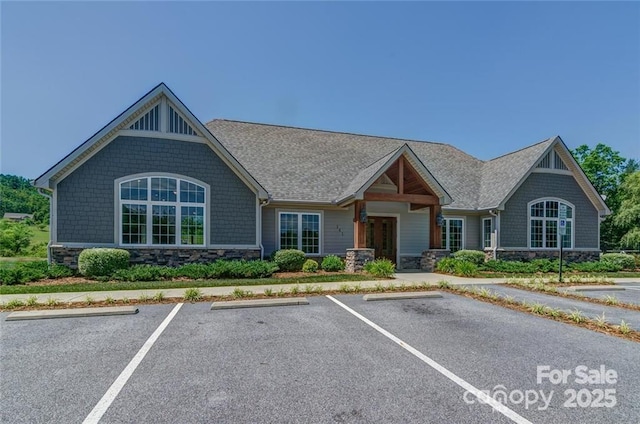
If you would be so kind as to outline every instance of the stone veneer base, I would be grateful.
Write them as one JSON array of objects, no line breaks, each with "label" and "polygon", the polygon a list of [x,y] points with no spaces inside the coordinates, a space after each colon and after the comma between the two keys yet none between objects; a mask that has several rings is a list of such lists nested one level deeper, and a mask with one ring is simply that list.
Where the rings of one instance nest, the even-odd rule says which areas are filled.
[{"label": "stone veneer base", "polygon": [[353,248],[351,249],[347,249],[346,254],[345,268],[346,272],[352,273],[362,271],[366,263],[374,260],[374,249],[364,248]]},{"label": "stone veneer base", "polygon": [[[518,251],[496,250],[496,259],[508,261],[530,261],[536,259],[559,259],[559,250],[530,250]],[[600,260],[600,251],[563,250],[563,260],[568,263],[595,261]],[[485,256],[486,260],[493,259],[493,251],[485,251]]]},{"label": "stone veneer base", "polygon": [[[260,249],[205,249],[171,248],[158,249],[150,248],[136,248],[134,249],[125,249],[131,254],[130,261],[131,265],[144,264],[171,266],[173,267],[189,263],[206,263],[214,261],[218,259],[238,259],[253,260],[260,259]],[[85,248],[71,247],[51,246],[51,259],[53,263],[65,265],[77,270],[79,253]]]}]

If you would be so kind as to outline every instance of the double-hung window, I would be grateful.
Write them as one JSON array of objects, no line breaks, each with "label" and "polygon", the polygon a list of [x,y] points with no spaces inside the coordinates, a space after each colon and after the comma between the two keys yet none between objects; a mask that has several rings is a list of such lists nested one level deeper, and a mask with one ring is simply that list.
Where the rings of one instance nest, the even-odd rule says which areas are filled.
[{"label": "double-hung window", "polygon": [[201,246],[205,245],[206,239],[205,235],[206,221],[206,187],[201,184],[181,178],[165,176],[145,176],[123,181],[118,184],[119,196],[119,208],[120,244],[125,245],[178,245]]},{"label": "double-hung window", "polygon": [[279,212],[279,241],[280,249],[297,249],[309,254],[320,254],[320,231],[321,221],[319,213],[296,212]]},{"label": "double-hung window", "polygon": [[560,219],[559,212],[561,204],[566,207],[565,234],[562,238],[563,248],[573,248],[573,239],[572,235],[573,231],[574,213],[573,205],[564,202],[559,200],[545,199],[538,199],[529,204],[529,248],[550,249],[559,248],[559,231]]},{"label": "double-hung window", "polygon": [[461,218],[444,218],[443,225],[441,228],[442,234],[442,248],[447,249],[453,252],[464,249],[464,220]]}]

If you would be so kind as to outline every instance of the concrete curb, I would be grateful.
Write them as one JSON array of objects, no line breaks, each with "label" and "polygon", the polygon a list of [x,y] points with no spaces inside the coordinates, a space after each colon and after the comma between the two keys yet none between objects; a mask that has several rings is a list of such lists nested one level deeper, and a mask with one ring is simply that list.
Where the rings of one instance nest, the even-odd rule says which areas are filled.
[{"label": "concrete curb", "polygon": [[6,317],[5,321],[29,320],[76,317],[107,316],[122,315],[130,315],[138,313],[138,308],[134,306],[125,306],[121,307],[110,307],[88,308],[67,309],[47,310],[23,311],[17,311],[10,314]]},{"label": "concrete curb", "polygon": [[363,300],[368,301],[395,300],[396,299],[407,299],[430,298],[442,298],[442,293],[435,291],[428,291],[426,292],[407,292],[387,293],[383,293],[367,294],[363,296]]},{"label": "concrete curb", "polygon": [[212,310],[244,308],[264,307],[283,306],[287,306],[308,305],[309,303],[307,299],[303,297],[296,297],[292,298],[270,299],[245,300],[212,302],[211,309]]},{"label": "concrete curb", "polygon": [[603,285],[596,285],[592,286],[572,286],[565,289],[567,291],[614,291],[625,290],[625,286]]}]

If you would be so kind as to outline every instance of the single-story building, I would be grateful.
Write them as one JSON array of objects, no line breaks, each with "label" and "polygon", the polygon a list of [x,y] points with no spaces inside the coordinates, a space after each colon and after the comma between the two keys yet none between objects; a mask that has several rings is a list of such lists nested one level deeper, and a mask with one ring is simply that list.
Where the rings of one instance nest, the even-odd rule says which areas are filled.
[{"label": "single-story building", "polygon": [[16,222],[22,222],[28,220],[33,220],[34,215],[33,214],[23,213],[15,213],[7,212],[3,215],[3,219]]},{"label": "single-story building", "polygon": [[176,264],[226,258],[261,258],[279,249],[298,248],[312,258],[334,254],[348,257],[350,263],[377,257],[389,258],[401,268],[431,270],[438,259],[460,249],[484,250],[488,257],[515,259],[557,256],[560,242],[569,261],[595,259],[599,254],[599,224],[610,211],[558,135],[489,161],[479,160],[448,144],[215,119],[205,124],[198,120],[165,84],[161,83],[35,180],[36,187],[49,190],[52,199],[50,256],[52,261],[75,266],[80,250],[91,247],[116,247],[130,250],[133,263]]}]

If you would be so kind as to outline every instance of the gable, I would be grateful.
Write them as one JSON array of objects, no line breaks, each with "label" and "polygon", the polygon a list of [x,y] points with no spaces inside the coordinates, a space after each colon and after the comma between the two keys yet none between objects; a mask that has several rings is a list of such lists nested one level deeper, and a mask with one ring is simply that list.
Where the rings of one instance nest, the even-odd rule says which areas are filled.
[{"label": "gable", "polygon": [[35,186],[43,188],[53,188],[56,182],[63,179],[99,151],[119,136],[126,135],[144,137],[157,137],[161,134],[163,138],[207,144],[242,180],[249,187],[263,199],[268,198],[266,190],[254,179],[219,141],[212,135],[171,91],[165,84],[161,83],[128,108],[90,138],[35,180]]},{"label": "gable", "polygon": [[[593,186],[571,154],[569,150],[559,136],[554,137],[539,145],[546,147],[544,152],[531,160],[531,166],[527,167],[524,166],[525,162],[520,165],[525,171],[519,179],[512,181],[510,191],[500,202],[497,208],[504,210],[506,204],[528,178],[533,173],[544,173],[561,174],[569,176],[573,178],[585,197],[588,199],[601,216],[607,215],[611,213],[609,209],[600,195]],[[506,157],[515,156],[515,154],[506,156]]]}]

